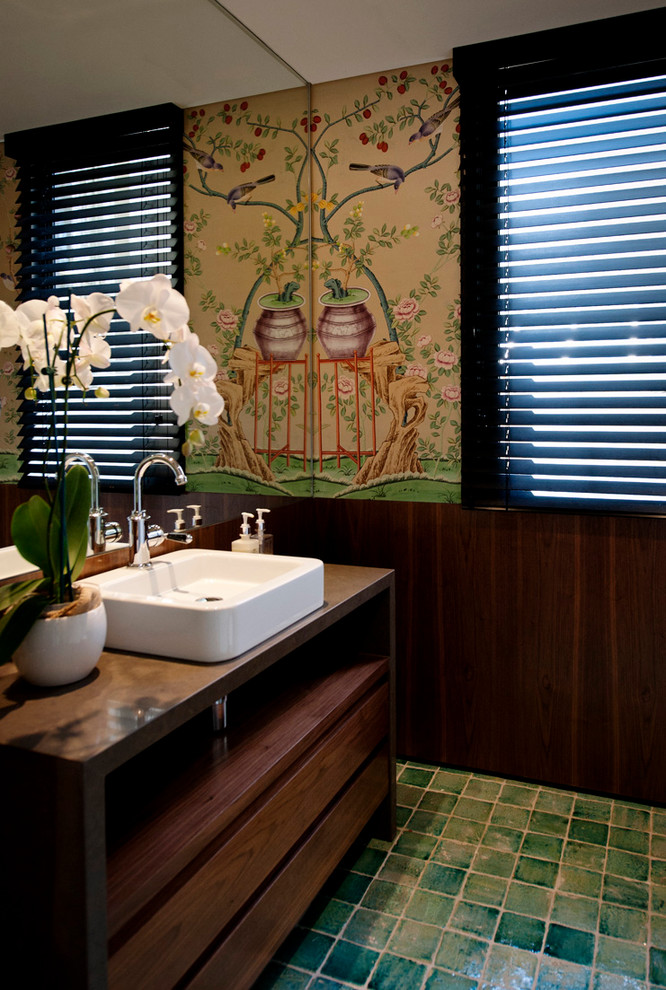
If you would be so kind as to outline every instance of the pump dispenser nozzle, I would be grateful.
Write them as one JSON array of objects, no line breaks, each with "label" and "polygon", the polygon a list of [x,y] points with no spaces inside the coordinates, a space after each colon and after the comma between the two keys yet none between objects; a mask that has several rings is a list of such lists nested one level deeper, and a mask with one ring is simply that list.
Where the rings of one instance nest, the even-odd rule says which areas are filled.
[{"label": "pump dispenser nozzle", "polygon": [[263,517],[265,513],[270,513],[270,509],[266,508],[257,508],[256,512],[257,518],[256,530],[254,534],[259,543],[259,553],[273,554],[273,535],[267,533],[265,527],[265,521]]},{"label": "pump dispenser nozzle", "polygon": [[259,551],[259,541],[250,535],[250,526],[248,520],[254,518],[254,514],[247,512],[241,512],[243,520],[240,532],[240,537],[232,542],[231,547],[232,551],[236,551],[256,553]]}]

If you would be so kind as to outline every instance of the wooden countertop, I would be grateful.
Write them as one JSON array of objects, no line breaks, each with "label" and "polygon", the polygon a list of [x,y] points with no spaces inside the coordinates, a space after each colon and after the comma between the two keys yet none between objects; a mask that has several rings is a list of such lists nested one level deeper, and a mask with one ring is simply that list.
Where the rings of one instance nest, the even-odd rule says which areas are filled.
[{"label": "wooden countertop", "polygon": [[393,587],[393,571],[387,569],[326,564],[323,607],[233,660],[214,664],[202,664],[106,650],[92,674],[82,682],[61,688],[44,690],[30,685],[20,678],[13,663],[0,666],[0,745],[90,767],[103,774],[115,768],[201,711],[372,598]]}]

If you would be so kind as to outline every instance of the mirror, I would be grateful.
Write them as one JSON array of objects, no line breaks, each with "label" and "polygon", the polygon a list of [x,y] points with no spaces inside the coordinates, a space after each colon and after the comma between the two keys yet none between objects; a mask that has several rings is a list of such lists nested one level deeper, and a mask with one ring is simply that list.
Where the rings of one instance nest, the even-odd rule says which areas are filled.
[{"label": "mirror", "polygon": [[[122,0],[110,8],[106,0],[67,0],[56,7],[47,0],[26,0],[12,6],[11,45],[0,67],[0,83],[8,97],[0,107],[0,142],[6,133],[168,102],[186,109],[261,94],[307,89],[307,82],[247,29],[216,0],[161,0],[157,6],[153,0]],[[203,502],[203,526],[237,517],[238,498],[192,493],[146,500],[148,511],[154,511],[155,520],[165,526],[176,517],[164,515],[167,508]],[[16,447],[16,425],[11,438],[1,433],[4,408],[0,413],[0,548],[10,543],[10,517],[17,503],[30,497],[30,492],[2,482],[11,477]],[[126,529],[126,517],[132,509],[132,494],[101,495],[102,506]],[[0,286],[0,299],[12,305],[15,298],[10,273]],[[6,395],[7,380],[0,375],[0,408]],[[12,241],[8,231],[0,229],[0,248]],[[0,225],[6,221],[0,209]]]}]

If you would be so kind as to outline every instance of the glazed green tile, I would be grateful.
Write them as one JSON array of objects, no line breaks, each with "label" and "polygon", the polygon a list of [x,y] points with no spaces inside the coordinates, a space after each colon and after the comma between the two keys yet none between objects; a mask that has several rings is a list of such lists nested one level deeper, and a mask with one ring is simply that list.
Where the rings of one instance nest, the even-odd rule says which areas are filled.
[{"label": "glazed green tile", "polygon": [[527,808],[523,808],[510,805],[504,805],[498,804],[494,809],[491,818],[491,824],[508,827],[516,829],[525,829],[529,820],[530,812]]},{"label": "glazed green tile", "polygon": [[385,853],[377,850],[365,848],[360,855],[353,857],[350,862],[346,863],[346,868],[351,871],[375,876],[386,858]]},{"label": "glazed green tile", "polygon": [[594,953],[594,938],[593,934],[555,924],[550,924],[546,937],[545,947],[544,951],[549,955],[563,960],[587,966],[592,964]]},{"label": "glazed green tile", "polygon": [[555,894],[551,921],[570,927],[590,931],[595,931],[599,914],[599,901],[590,898],[560,894]]},{"label": "glazed green tile", "polygon": [[646,831],[650,829],[650,813],[647,809],[638,808],[632,805],[616,802],[613,808],[611,818],[611,823],[616,826],[627,828],[633,828]]},{"label": "glazed green tile", "polygon": [[650,909],[657,914],[666,915],[666,885],[652,884],[650,885],[651,897]]},{"label": "glazed green tile", "polygon": [[428,811],[446,815],[450,814],[459,799],[456,795],[427,790],[418,806],[418,811]]},{"label": "glazed green tile", "polygon": [[381,956],[377,966],[368,984],[369,990],[403,990],[407,987],[419,987],[424,978],[427,971],[426,967],[420,963],[386,953]]},{"label": "glazed green tile", "polygon": [[653,832],[662,835],[666,835],[666,812],[660,813],[653,809],[652,816],[652,828]]},{"label": "glazed green tile", "polygon": [[340,900],[354,904],[359,904],[372,880],[372,877],[354,873],[343,874],[333,889],[329,891],[330,895]]},{"label": "glazed green tile", "polygon": [[350,983],[356,986],[364,986],[379,957],[379,953],[365,947],[354,944],[345,940],[339,940],[334,946],[323,966],[321,972],[336,979],[344,980],[346,984]]},{"label": "glazed green tile", "polygon": [[558,879],[558,889],[564,892],[593,897],[597,897],[601,894],[603,874],[599,872],[587,870],[580,867],[561,865]]},{"label": "glazed green tile", "polygon": [[423,810],[420,806],[412,815],[408,822],[409,829],[417,832],[437,836],[441,836],[448,821],[448,816],[430,811]]},{"label": "glazed green tile", "polygon": [[599,923],[600,934],[637,942],[647,940],[647,912],[623,907],[613,904],[603,903],[600,910]]},{"label": "glazed green tile", "polygon": [[361,906],[366,908],[384,913],[398,915],[402,913],[412,894],[412,889],[404,885],[375,878],[368,888],[361,902]]},{"label": "glazed green tile", "polygon": [[392,840],[386,840],[375,838],[371,838],[368,842],[368,848],[372,848],[384,852],[388,852],[392,848],[393,842]]},{"label": "glazed green tile", "polygon": [[666,884],[666,861],[653,859],[651,862],[650,878],[653,883]]},{"label": "glazed green tile", "polygon": [[530,831],[563,837],[566,836],[569,823],[569,818],[562,815],[558,815],[537,810],[532,812],[529,823]]},{"label": "glazed green tile", "polygon": [[498,988],[511,988],[511,990],[529,990],[533,988],[538,959],[535,954],[515,947],[496,943],[491,948],[488,957],[484,978],[479,985],[481,990],[498,990]]},{"label": "glazed green tile", "polygon": [[387,858],[378,875],[381,879],[392,882],[404,884],[408,886],[415,886],[418,879],[424,867],[425,861],[392,853]]},{"label": "glazed green tile", "polygon": [[325,934],[297,927],[291,933],[284,941],[275,955],[277,961],[293,966],[314,971],[318,969],[335,942],[334,938]]},{"label": "glazed green tile", "polygon": [[466,875],[463,870],[445,866],[437,863],[428,863],[420,878],[419,887],[434,891],[441,894],[456,895],[462,887]]},{"label": "glazed green tile", "polygon": [[426,789],[435,775],[435,771],[412,767],[406,767],[400,773],[398,779],[398,783],[402,785],[405,784],[415,785]]},{"label": "glazed green tile", "polygon": [[606,850],[605,848],[575,841],[566,841],[562,857],[562,862],[567,865],[571,865],[595,871],[603,871],[606,858]]},{"label": "glazed green tile", "polygon": [[477,981],[457,974],[447,973],[441,970],[434,970],[429,977],[425,985],[424,990],[475,990],[478,985]]},{"label": "glazed green tile", "polygon": [[658,859],[666,860],[666,835],[653,834],[652,839],[650,852],[652,857]]},{"label": "glazed green tile", "polygon": [[591,990],[646,990],[646,983],[628,977],[600,972],[596,972],[594,978]]},{"label": "glazed green tile", "polygon": [[483,845],[503,851],[508,852],[517,852],[520,847],[523,837],[522,831],[501,826],[489,825],[481,840]]},{"label": "glazed green tile", "polygon": [[502,915],[495,936],[495,941],[529,951],[540,952],[545,932],[545,922],[534,918],[530,918],[523,915],[510,913],[505,911]]},{"label": "glazed green tile", "polygon": [[666,951],[653,947],[650,950],[649,973],[649,978],[651,982],[657,986],[662,987],[666,986]]},{"label": "glazed green tile", "polygon": [[484,873],[502,877],[510,877],[515,867],[516,855],[489,848],[482,847],[478,851],[473,862],[472,867],[475,872]]},{"label": "glazed green tile", "polygon": [[544,958],[541,964],[535,990],[589,990],[591,973],[590,968],[569,963]]},{"label": "glazed green tile", "polygon": [[430,785],[431,790],[445,791],[457,795],[462,793],[469,779],[470,775],[448,771],[438,771],[435,775]]},{"label": "glazed green tile", "polygon": [[354,905],[335,899],[328,899],[323,901],[319,898],[302,919],[302,923],[309,928],[335,936],[341,932],[354,910]]},{"label": "glazed green tile", "polygon": [[470,873],[463,889],[463,895],[466,900],[494,906],[501,906],[505,897],[509,881],[500,877],[474,873]]},{"label": "glazed green tile", "polygon": [[648,879],[649,871],[649,861],[648,857],[642,856],[613,849],[609,849],[606,866],[606,871],[611,874],[639,881],[644,881]]},{"label": "glazed green tile", "polygon": [[477,848],[475,844],[463,843],[451,840],[445,836],[436,849],[433,855],[434,860],[448,865],[466,868],[470,866],[475,854]]},{"label": "glazed green tile", "polygon": [[605,846],[608,840],[608,835],[609,829],[607,825],[597,822],[572,818],[569,830],[569,839],[575,841]]},{"label": "glazed green tile", "polygon": [[423,796],[423,789],[411,785],[398,783],[396,787],[397,805],[411,808],[415,808],[421,800]]},{"label": "glazed green tile", "polygon": [[635,829],[627,829],[614,826],[610,830],[608,846],[622,850],[642,854],[648,854],[650,850],[649,847],[649,837],[648,833],[639,831]]},{"label": "glazed green tile", "polygon": [[380,951],[385,948],[397,923],[396,917],[361,907],[353,914],[344,931],[345,940],[366,946],[366,947]]},{"label": "glazed green tile", "polygon": [[393,851],[396,854],[424,860],[429,858],[435,847],[438,841],[436,837],[409,831],[402,834],[395,843]]},{"label": "glazed green tile", "polygon": [[485,830],[485,825],[486,824],[458,817],[454,815],[449,820],[444,830],[442,838],[446,838],[459,841],[477,844],[480,840]]},{"label": "glazed green tile", "polygon": [[556,862],[560,860],[564,843],[562,839],[555,836],[531,832],[526,832],[520,854]]},{"label": "glazed green tile", "polygon": [[553,894],[550,890],[514,881],[510,884],[504,909],[543,919],[547,918],[550,912],[553,900]]},{"label": "glazed green tile", "polygon": [[487,822],[494,806],[489,802],[463,796],[459,798],[454,811],[454,816],[458,818],[469,819],[475,822]]},{"label": "glazed green tile", "polygon": [[441,929],[433,925],[424,924],[410,919],[403,919],[395,929],[388,947],[389,952],[427,963],[431,961],[439,944],[441,936]]},{"label": "glazed green tile", "polygon": [[604,901],[638,909],[647,909],[649,905],[649,888],[648,884],[629,880],[608,874],[604,878],[602,897]]},{"label": "glazed green tile", "polygon": [[597,969],[635,979],[644,980],[646,975],[647,952],[645,946],[638,945],[600,935],[596,952],[595,965]]},{"label": "glazed green tile", "polygon": [[[308,990],[345,990],[345,985],[335,980],[331,980],[325,977],[318,977],[308,986]],[[254,986],[251,990],[255,990]]]},{"label": "glazed green tile", "polygon": [[435,960],[435,965],[463,975],[473,979],[478,979],[482,973],[489,948],[489,943],[467,935],[457,932],[446,930],[443,935]]},{"label": "glazed green tile", "polygon": [[509,783],[505,783],[498,799],[501,804],[508,804],[531,809],[535,803],[538,793],[534,788],[529,788]]},{"label": "glazed green tile", "polygon": [[650,918],[650,940],[651,944],[661,949],[666,950],[666,917],[652,914]]},{"label": "glazed green tile", "polygon": [[399,829],[406,826],[410,818],[413,813],[413,809],[410,807],[397,806],[396,811],[396,824]]},{"label": "glazed green tile", "polygon": [[558,864],[542,860],[521,856],[518,862],[515,873],[515,879],[528,883],[548,887],[553,887],[557,878]]},{"label": "glazed green tile", "polygon": [[455,909],[449,923],[451,927],[476,935],[483,938],[492,939],[496,926],[499,913],[499,909],[465,901],[460,901]]},{"label": "glazed green tile", "polygon": [[406,917],[419,922],[438,925],[441,930],[448,923],[454,904],[454,898],[446,895],[438,894],[434,892],[417,888],[413,893],[404,911]]},{"label": "glazed green tile", "polygon": [[253,990],[304,990],[308,986],[312,973],[304,972],[276,963],[271,962],[267,967],[253,986]]},{"label": "glazed green tile", "polygon": [[468,782],[462,795],[467,798],[476,798],[485,801],[494,802],[501,789],[502,783],[495,781],[473,777]]},{"label": "glazed green tile", "polygon": [[605,823],[609,822],[611,815],[611,801],[601,801],[582,797],[578,797],[575,802],[573,810],[573,817],[583,819]]},{"label": "glazed green tile", "polygon": [[538,795],[535,804],[535,810],[547,812],[567,817],[571,814],[575,799],[572,794],[565,792],[555,791],[548,789],[542,789]]}]

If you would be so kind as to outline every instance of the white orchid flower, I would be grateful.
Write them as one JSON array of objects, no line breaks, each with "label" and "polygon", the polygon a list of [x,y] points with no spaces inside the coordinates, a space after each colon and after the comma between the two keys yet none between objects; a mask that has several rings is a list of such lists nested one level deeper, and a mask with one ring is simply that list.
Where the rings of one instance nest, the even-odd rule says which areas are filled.
[{"label": "white orchid flower", "polygon": [[91,333],[89,328],[81,337],[79,345],[79,353],[76,360],[77,373],[80,366],[89,365],[98,368],[105,368],[109,367],[111,358],[111,348],[104,336],[96,333]]},{"label": "white orchid flower", "polygon": [[159,339],[168,340],[173,332],[178,331],[189,320],[189,308],[182,294],[172,287],[168,275],[158,274],[147,280],[126,280],[121,282],[120,289],[115,301],[116,308],[120,316],[128,321],[132,331],[142,329],[150,332]]},{"label": "white orchid flower", "polygon": [[224,407],[224,401],[212,383],[208,382],[200,385],[196,388],[192,388],[185,384],[175,387],[169,398],[170,405],[177,416],[178,426],[184,425],[188,420],[193,419],[204,425],[215,425]]},{"label": "white orchid flower", "polygon": [[[41,366],[33,365],[36,375],[34,383],[34,387],[38,390],[44,392],[48,392],[51,387],[50,377],[45,370],[50,365],[46,362],[42,362]],[[64,387],[66,375],[66,363],[61,357],[54,357],[52,364],[54,371],[54,376],[53,383],[56,388]]]},{"label": "white orchid flower", "polygon": [[201,384],[212,382],[218,370],[215,361],[207,350],[199,342],[199,338],[195,333],[191,333],[184,341],[174,344],[169,351],[169,363],[172,370],[165,378],[166,382],[178,382],[190,388],[198,388]]},{"label": "white orchid flower", "polygon": [[84,329],[95,334],[106,335],[110,327],[111,318],[115,310],[114,300],[109,296],[99,292],[94,292],[85,297],[71,295],[71,306],[78,331],[82,333]]}]

